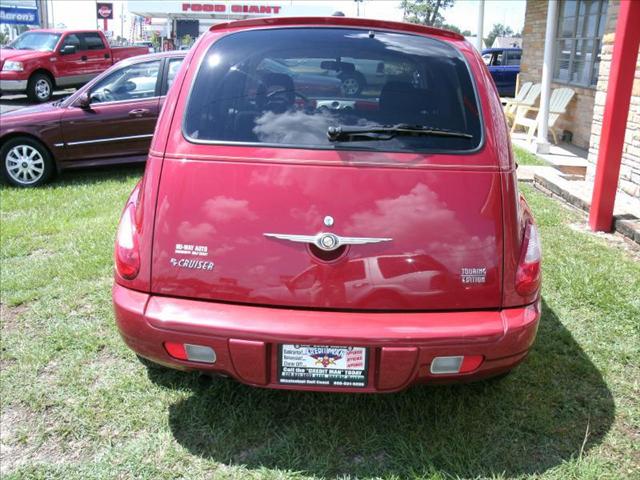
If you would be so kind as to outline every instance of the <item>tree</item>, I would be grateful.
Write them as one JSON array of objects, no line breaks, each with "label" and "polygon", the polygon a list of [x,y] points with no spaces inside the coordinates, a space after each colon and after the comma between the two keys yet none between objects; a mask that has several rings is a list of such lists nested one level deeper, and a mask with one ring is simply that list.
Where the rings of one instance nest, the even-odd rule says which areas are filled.
[{"label": "tree", "polygon": [[431,26],[439,26],[443,25],[444,19],[442,12],[454,4],[454,0],[402,0],[401,7],[403,11],[403,16],[404,20],[409,22]]},{"label": "tree", "polygon": [[485,39],[487,47],[491,47],[497,37],[508,37],[513,36],[514,33],[512,29],[508,26],[502,24],[498,23],[494,24],[491,30]]},{"label": "tree", "polygon": [[456,33],[461,34],[461,32],[460,28],[454,25],[444,23],[440,25],[437,26],[440,28],[455,32]]}]

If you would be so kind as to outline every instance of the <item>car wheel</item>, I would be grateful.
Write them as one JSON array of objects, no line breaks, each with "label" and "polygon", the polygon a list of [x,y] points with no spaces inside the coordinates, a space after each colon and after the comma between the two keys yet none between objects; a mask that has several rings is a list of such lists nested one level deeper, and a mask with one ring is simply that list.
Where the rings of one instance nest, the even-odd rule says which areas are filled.
[{"label": "car wheel", "polygon": [[352,75],[341,76],[342,87],[344,95],[350,97],[357,96],[361,92],[363,87],[363,82],[358,76]]},{"label": "car wheel", "polygon": [[41,73],[37,73],[32,75],[28,82],[27,91],[28,96],[31,101],[41,103],[49,101],[51,99],[53,92],[53,83],[48,75]]},{"label": "car wheel", "polygon": [[4,179],[13,186],[20,187],[35,187],[43,184],[51,178],[55,170],[54,162],[46,148],[36,140],[24,137],[19,137],[10,140],[5,143],[0,150],[0,156],[2,163],[2,171]]}]

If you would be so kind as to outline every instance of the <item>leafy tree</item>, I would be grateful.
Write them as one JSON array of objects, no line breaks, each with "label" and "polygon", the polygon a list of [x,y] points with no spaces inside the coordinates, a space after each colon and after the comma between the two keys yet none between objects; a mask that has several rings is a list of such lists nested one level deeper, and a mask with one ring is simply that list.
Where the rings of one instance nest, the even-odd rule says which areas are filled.
[{"label": "leafy tree", "polygon": [[461,34],[461,32],[460,28],[454,25],[450,24],[443,23],[443,24],[437,26],[440,28],[455,32],[456,33]]},{"label": "leafy tree", "polygon": [[454,4],[454,0],[402,0],[400,8],[403,10],[403,16],[404,20],[409,22],[431,26],[442,26],[444,21],[442,12]]},{"label": "leafy tree", "polygon": [[461,32],[462,35],[466,37],[472,36],[472,32],[469,30],[465,30]]},{"label": "leafy tree", "polygon": [[497,37],[509,37],[514,35],[513,30],[508,26],[498,23],[494,24],[491,30],[485,39],[487,47],[491,47]]},{"label": "leafy tree", "polygon": [[155,31],[153,31],[151,35],[150,41],[152,42],[156,51],[160,51],[160,46],[161,48],[160,41],[160,35]]}]

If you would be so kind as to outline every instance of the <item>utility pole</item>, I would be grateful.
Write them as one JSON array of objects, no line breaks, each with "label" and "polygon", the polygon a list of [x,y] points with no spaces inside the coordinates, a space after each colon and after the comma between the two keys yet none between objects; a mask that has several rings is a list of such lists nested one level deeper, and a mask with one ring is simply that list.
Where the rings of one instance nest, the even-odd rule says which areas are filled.
[{"label": "utility pole", "polygon": [[40,28],[44,29],[49,28],[49,24],[48,5],[47,0],[38,0],[37,4],[37,8],[39,17]]},{"label": "utility pole", "polygon": [[483,49],[483,38],[484,30],[483,32],[484,21],[484,17],[485,1],[481,0],[478,2],[477,25],[477,33],[476,46],[477,50],[481,53]]},{"label": "utility pole", "polygon": [[361,3],[365,0],[353,0],[356,2],[357,8],[357,15],[359,18],[360,14],[360,3]]}]

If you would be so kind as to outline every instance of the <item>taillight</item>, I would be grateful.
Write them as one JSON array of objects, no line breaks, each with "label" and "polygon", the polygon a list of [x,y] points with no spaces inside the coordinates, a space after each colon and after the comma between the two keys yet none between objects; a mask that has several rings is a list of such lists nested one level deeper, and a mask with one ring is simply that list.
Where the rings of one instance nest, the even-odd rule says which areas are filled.
[{"label": "taillight", "polygon": [[541,274],[541,250],[539,236],[537,227],[532,223],[528,223],[526,227],[523,241],[521,258],[517,269],[515,286],[517,293],[523,296],[529,296],[536,292],[540,286]]},{"label": "taillight", "polygon": [[[136,211],[137,203],[130,199],[123,212],[119,225],[117,233],[115,249],[115,263],[118,274],[122,277],[129,280],[134,279],[138,274],[140,267],[140,261],[138,237],[138,225]],[[137,199],[139,190],[133,192],[132,198]]]}]

